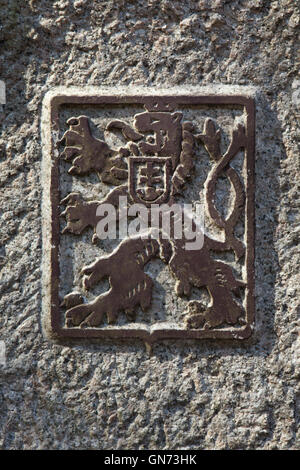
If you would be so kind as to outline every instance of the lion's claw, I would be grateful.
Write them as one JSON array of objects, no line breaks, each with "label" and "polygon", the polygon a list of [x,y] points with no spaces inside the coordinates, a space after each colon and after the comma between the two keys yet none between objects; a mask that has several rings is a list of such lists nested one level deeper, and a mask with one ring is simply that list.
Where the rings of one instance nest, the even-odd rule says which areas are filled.
[{"label": "lion's claw", "polygon": [[114,153],[105,142],[94,137],[91,133],[88,117],[82,116],[69,118],[67,123],[70,127],[64,134],[59,143],[66,145],[61,155],[68,162],[72,162],[72,167],[67,171],[71,174],[76,174],[81,175],[86,174],[93,170],[100,172],[104,170],[107,159]]}]

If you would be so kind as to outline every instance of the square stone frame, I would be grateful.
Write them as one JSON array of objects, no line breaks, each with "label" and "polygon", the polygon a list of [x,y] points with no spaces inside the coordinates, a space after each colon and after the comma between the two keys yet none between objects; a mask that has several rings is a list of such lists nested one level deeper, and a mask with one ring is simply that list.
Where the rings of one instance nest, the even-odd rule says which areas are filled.
[{"label": "square stone frame", "polygon": [[[43,199],[42,204],[43,232],[43,260],[42,264],[43,294],[42,306],[43,312],[42,322],[43,328],[47,336],[53,339],[81,338],[124,339],[138,339],[150,344],[158,340],[169,339],[236,339],[240,340],[249,338],[253,332],[255,315],[254,280],[255,200],[255,103],[253,97],[248,94],[238,94],[204,93],[188,91],[182,94],[169,92],[162,93],[158,91],[133,94],[120,93],[94,92],[82,89],[75,92],[65,89],[61,91],[49,92],[45,97],[43,104],[42,121],[42,135],[43,151],[42,174]],[[59,118],[60,108],[65,105],[122,105],[142,104],[156,97],[162,99],[176,106],[185,105],[226,106],[230,105],[243,107],[246,112],[246,126],[247,146],[245,150],[246,167],[245,188],[246,197],[245,210],[245,230],[246,246],[245,263],[247,276],[246,299],[246,324],[240,328],[231,327],[213,330],[183,329],[154,329],[151,333],[151,327],[147,329],[121,328],[108,327],[102,328],[66,328],[61,326],[61,316],[59,302],[59,284],[60,280],[59,257],[60,227],[59,151],[56,145],[59,138]]]}]

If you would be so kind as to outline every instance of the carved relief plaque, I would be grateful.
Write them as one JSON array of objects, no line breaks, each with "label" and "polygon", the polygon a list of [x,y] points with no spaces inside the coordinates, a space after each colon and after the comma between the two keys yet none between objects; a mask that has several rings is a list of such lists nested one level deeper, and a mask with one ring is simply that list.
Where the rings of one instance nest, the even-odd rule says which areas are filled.
[{"label": "carved relief plaque", "polygon": [[253,328],[254,315],[254,101],[250,96],[185,94],[136,95],[130,94],[80,94],[49,94],[45,101],[43,114],[44,256],[43,266],[45,327],[56,337],[116,338],[139,338],[150,344],[159,339],[248,338]]}]

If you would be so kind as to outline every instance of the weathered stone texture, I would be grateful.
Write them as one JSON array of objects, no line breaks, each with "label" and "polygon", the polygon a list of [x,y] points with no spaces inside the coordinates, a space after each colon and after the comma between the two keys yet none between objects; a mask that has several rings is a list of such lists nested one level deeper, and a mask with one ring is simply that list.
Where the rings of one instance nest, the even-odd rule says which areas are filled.
[{"label": "weathered stone texture", "polygon": [[[299,309],[299,153],[296,127],[299,116],[297,53],[299,29],[299,11],[294,0],[196,1],[108,1],[64,0],[53,2],[32,0],[25,2],[0,0],[1,79],[6,83],[7,103],[0,114],[0,187],[1,209],[0,242],[0,340],[5,341],[7,355],[6,366],[0,364],[0,445],[4,449],[141,449],[145,448],[160,449],[293,449],[299,447],[297,391],[299,379],[299,341],[297,337],[297,313]],[[43,95],[54,86],[148,86],[203,85],[213,84],[253,85],[257,90],[256,219],[256,334],[244,343],[218,342],[183,342],[167,341],[155,346],[152,357],[148,356],[142,343],[53,344],[43,336],[41,325],[41,193],[40,175],[41,155],[40,119]]]}]

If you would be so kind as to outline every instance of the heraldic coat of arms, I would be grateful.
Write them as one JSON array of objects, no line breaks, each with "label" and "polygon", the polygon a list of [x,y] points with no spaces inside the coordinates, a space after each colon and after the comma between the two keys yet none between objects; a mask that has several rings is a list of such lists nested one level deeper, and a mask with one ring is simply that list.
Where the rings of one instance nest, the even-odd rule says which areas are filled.
[{"label": "heraldic coat of arms", "polygon": [[[46,242],[44,267],[49,273],[47,278],[48,306],[51,329],[56,335],[65,337],[138,338],[150,343],[159,339],[234,338],[241,339],[249,337],[253,328],[254,195],[254,101],[246,95],[159,94],[77,94],[64,92],[50,95],[46,105],[50,124],[44,132],[45,151],[44,158],[45,197],[43,205],[47,220],[45,231]],[[202,212],[202,224],[194,210],[198,202]],[[185,203],[192,208],[186,218]],[[113,240],[110,249],[107,241],[109,237]],[[187,234],[187,218],[191,234]]]}]

